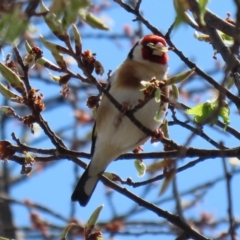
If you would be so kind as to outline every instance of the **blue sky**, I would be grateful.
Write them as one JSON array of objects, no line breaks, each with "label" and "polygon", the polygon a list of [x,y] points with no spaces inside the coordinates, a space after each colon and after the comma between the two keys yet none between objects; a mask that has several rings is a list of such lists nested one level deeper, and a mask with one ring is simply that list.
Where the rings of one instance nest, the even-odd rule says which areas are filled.
[{"label": "blue sky", "polygon": [[[34,202],[43,204],[55,211],[59,212],[63,215],[69,216],[71,208],[70,198],[75,182],[73,174],[74,163],[67,160],[62,160],[36,175],[28,177],[26,181],[12,188],[11,193],[12,197],[21,200],[29,199]],[[211,71],[216,65],[216,61],[212,58],[213,54],[212,46],[208,43],[200,42],[194,38],[194,30],[184,24],[172,32],[172,41],[181,51],[201,68],[206,71]],[[107,79],[107,71],[115,69],[126,57],[132,45],[126,40],[116,42],[103,39],[97,40],[83,39],[83,49],[89,49],[97,54],[97,58],[103,64],[105,71],[103,78]],[[203,182],[224,174],[220,159],[211,159],[199,164],[192,168],[177,175],[177,182],[179,189],[183,191]],[[207,193],[206,197],[195,206],[193,210],[186,212],[186,217],[197,217],[203,212],[210,212],[216,217],[227,217],[226,183],[222,181],[214,186],[212,190]],[[175,14],[171,1],[155,0],[150,1],[144,0],[141,7],[144,12],[144,16],[165,34],[174,20]],[[111,31],[105,34],[122,33],[124,25],[129,25],[136,29],[138,23],[132,22],[134,16],[122,9],[117,4],[112,3],[111,9],[99,16],[104,19],[108,18]],[[104,204],[100,219],[107,221],[112,217],[105,194],[105,190],[100,182],[92,198],[87,207],[82,208],[77,205],[76,217],[80,220],[87,220],[92,211],[99,205]],[[43,112],[43,116],[54,130],[72,123],[74,117],[70,108],[56,108],[53,112]],[[130,177],[135,181],[141,181],[148,178],[148,174],[143,178],[138,178],[132,161],[119,161],[113,163],[108,167],[108,171],[116,172],[124,179]],[[235,17],[233,1],[213,0],[208,5],[209,9],[224,19],[229,11]],[[212,138],[218,141],[222,141],[229,147],[238,146],[238,141],[227,134],[205,127],[205,131],[210,133]],[[123,213],[133,206],[133,202],[115,192],[113,198],[118,213]],[[183,145],[191,133],[178,127],[170,127],[170,137],[176,142]],[[42,91],[46,99],[60,92],[60,87],[56,85],[47,86],[32,80],[32,85]],[[24,225],[29,224],[28,212],[24,207],[14,206],[15,224]],[[239,190],[238,186],[239,176],[232,179],[233,202],[234,216],[239,218],[240,212],[238,201]],[[170,51],[169,70],[169,75],[175,74],[180,69],[187,69],[177,56]],[[157,181],[147,199],[161,199],[172,195],[171,187],[161,196],[157,196],[162,183]],[[203,101],[213,97],[214,92],[209,92],[207,96],[196,95],[191,102],[184,99],[179,100],[189,105],[197,104],[194,98]],[[215,148],[203,140],[195,137],[190,145],[200,148]],[[146,211],[144,215],[135,215],[130,219],[137,219],[141,218],[155,220],[162,220],[153,213]],[[232,108],[231,115],[231,126],[235,127],[239,126],[236,109]],[[197,88],[207,84],[202,80],[198,78],[193,83],[188,85],[189,89]],[[161,144],[154,146],[147,144],[144,148],[145,152],[162,150]],[[82,35],[89,33],[103,33],[99,30],[93,30],[87,26],[80,30]],[[13,128],[18,132],[18,123],[12,121],[8,126],[9,130],[7,138],[11,139],[10,134]],[[161,204],[162,208],[170,212],[174,211],[174,202]],[[36,35],[46,35],[47,27],[40,25]],[[223,77],[223,70],[213,75],[217,82],[221,82]],[[50,148],[50,142],[44,141],[34,146]],[[139,195],[145,189],[136,189],[128,188]],[[186,164],[190,159],[178,161],[179,166]],[[182,200],[186,202],[190,200],[190,196],[184,196]],[[46,50],[44,56],[51,59],[50,53]],[[56,221],[46,214],[45,218],[49,221]],[[80,149],[89,152],[90,145]],[[143,27],[144,34],[150,34],[149,30]],[[19,174],[20,168],[15,166],[15,173]],[[218,55],[218,62],[223,64],[221,57]],[[125,236],[117,236],[116,239],[125,239]],[[145,160],[146,165],[153,160]],[[74,64],[73,70],[79,71]],[[148,239],[149,235],[141,238]],[[170,113],[167,119],[171,120]],[[179,115],[182,120],[185,116]],[[41,137],[42,133],[34,139]]]}]

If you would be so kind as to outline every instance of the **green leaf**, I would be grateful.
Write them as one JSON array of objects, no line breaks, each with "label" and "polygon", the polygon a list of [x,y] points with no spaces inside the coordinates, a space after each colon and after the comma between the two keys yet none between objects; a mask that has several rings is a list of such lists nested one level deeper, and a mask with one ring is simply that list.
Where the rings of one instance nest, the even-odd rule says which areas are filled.
[{"label": "green leaf", "polygon": [[50,7],[49,7],[51,12],[55,14],[58,19],[62,18],[62,16],[66,8],[69,3],[69,1],[63,0],[52,0],[51,3]]},{"label": "green leaf", "polygon": [[183,15],[183,22],[186,23],[188,23],[186,24],[191,26],[192,24],[193,26],[198,24],[196,22],[187,12],[184,12]]},{"label": "green leaf", "polygon": [[[213,102],[205,102],[204,104],[200,104],[190,109],[186,110],[187,115],[188,114],[195,115],[194,117],[194,121],[197,123],[204,123],[208,120],[209,121],[210,120],[211,121],[210,124],[213,125],[217,122],[219,116],[222,118],[225,124],[224,131],[230,122],[230,118],[229,117],[230,111],[227,103],[224,101],[221,102],[221,107],[218,111],[219,105],[219,101],[218,99]],[[215,114],[218,113],[218,116]]]},{"label": "green leaf", "polygon": [[51,62],[47,59],[42,57],[43,58],[39,58],[36,62],[42,66],[43,66],[51,70],[59,72],[63,72],[61,71],[63,70],[56,65]]},{"label": "green leaf", "polygon": [[189,17],[186,13],[186,12],[189,8],[189,4],[188,4],[187,0],[174,0],[174,7],[176,12],[176,16],[174,24],[175,28],[177,28],[180,24],[185,22],[187,18],[187,22]]},{"label": "green leaf", "polygon": [[86,225],[87,228],[93,228],[95,225],[97,221],[101,211],[104,206],[105,205],[100,205],[97,209],[96,208],[94,212],[93,212]]},{"label": "green leaf", "polygon": [[25,40],[25,47],[28,53],[30,53],[32,51],[32,47],[31,46],[28,42],[29,41]]},{"label": "green leaf", "polygon": [[60,39],[61,41],[65,41],[68,37],[68,36],[64,29],[63,30],[62,22],[58,19],[56,15],[50,12],[49,13],[45,15],[44,19],[46,23],[54,35]]},{"label": "green leaf", "polygon": [[174,100],[178,100],[179,95],[179,91],[177,86],[174,84],[172,84],[172,95],[174,99]]},{"label": "green leaf", "polygon": [[61,68],[62,69],[67,69],[67,67],[66,63],[63,58],[63,57],[60,53],[60,52],[64,53],[68,53],[68,49],[65,48],[59,45],[57,45],[44,39],[41,35],[40,38],[40,39],[46,48],[48,48],[51,52],[51,53],[58,64]]},{"label": "green leaf", "polygon": [[80,55],[82,51],[82,42],[80,33],[76,26],[76,25],[73,24],[72,26],[74,34],[75,46],[75,50],[77,55]]},{"label": "green leaf", "polygon": [[116,175],[110,172],[104,172],[103,175],[104,176],[111,180],[112,181],[113,181]]},{"label": "green leaf", "polygon": [[79,0],[81,1],[77,0],[73,0],[76,2],[77,2],[79,8],[86,8],[90,6],[91,5],[91,1],[89,0]]},{"label": "green leaf", "polygon": [[136,159],[134,162],[135,167],[138,173],[139,178],[140,177],[143,177],[145,174],[146,170],[146,166],[142,160],[140,159]]},{"label": "green leaf", "polygon": [[8,83],[15,89],[19,92],[23,94],[25,94],[25,89],[22,81],[18,75],[9,68],[3,64],[1,62],[0,64],[0,71],[3,76]]},{"label": "green leaf", "polygon": [[216,105],[215,103],[205,102],[202,107],[202,111],[201,115],[196,115],[194,119],[196,123],[203,123],[209,118],[211,118],[212,121],[211,124],[214,124],[216,117],[217,116],[213,116],[214,112],[215,111],[217,106]]},{"label": "green leaf", "polygon": [[158,122],[161,122],[163,120],[162,117],[162,111],[164,107],[165,106],[161,106],[160,104],[160,106],[156,113],[155,112],[154,120]]},{"label": "green leaf", "polygon": [[205,34],[199,34],[196,30],[194,33],[194,37],[200,41],[211,42],[211,39],[209,35]]},{"label": "green leaf", "polygon": [[218,31],[218,33],[226,44],[232,45],[234,42],[234,40],[231,36],[227,35],[224,33],[220,31]]},{"label": "green leaf", "polygon": [[15,112],[14,111],[11,107],[5,106],[0,106],[0,114],[2,114],[10,116],[15,116]]},{"label": "green leaf", "polygon": [[202,114],[203,108],[203,104],[198,104],[200,105],[197,105],[194,107],[187,110],[186,109],[186,113],[192,115],[201,116]]},{"label": "green leaf", "polygon": [[161,120],[161,116],[160,118],[161,114],[161,108],[159,108],[155,114],[154,119],[155,121],[160,122]]},{"label": "green leaf", "polygon": [[67,225],[64,229],[61,235],[61,236],[60,240],[65,240],[67,237],[67,235],[69,231],[72,227],[76,225],[77,224],[71,223]]},{"label": "green leaf", "polygon": [[75,23],[77,21],[78,15],[78,10],[77,8],[73,9],[72,10],[71,6],[69,6],[65,9],[64,14],[64,15],[62,19],[62,25],[64,30],[67,30],[70,25]]},{"label": "green leaf", "polygon": [[56,76],[56,75],[49,74],[52,80],[56,81],[54,82],[59,82],[61,78],[60,76]]},{"label": "green leaf", "polygon": [[79,15],[79,11],[85,11],[90,5],[91,7],[91,2],[88,0],[70,0],[66,1],[60,0],[62,1],[56,0],[54,0],[50,8],[51,12],[53,12],[59,20],[60,18],[62,22],[62,26],[63,30],[67,30],[70,25],[75,23],[76,22],[77,22]]},{"label": "green leaf", "polygon": [[79,15],[82,20],[88,24],[93,28],[96,28],[102,30],[109,30],[109,28],[104,24],[102,20],[95,16],[91,13],[87,12],[85,9],[81,9],[79,12]]},{"label": "green leaf", "polygon": [[195,71],[195,68],[194,68],[192,69],[191,69],[182,73],[176,75],[172,77],[167,79],[166,82],[167,85],[176,84],[185,80],[191,76]]},{"label": "green leaf", "polygon": [[44,13],[49,12],[49,10],[45,5],[42,0],[40,0],[40,13]]},{"label": "green leaf", "polygon": [[11,91],[5,86],[1,83],[0,84],[0,93],[6,98],[14,102],[21,102],[21,100],[22,98],[13,92]]},{"label": "green leaf", "polygon": [[209,1],[210,0],[199,0],[199,7],[200,13],[199,15],[201,24],[204,25],[205,25],[204,16],[206,11],[206,7]]},{"label": "green leaf", "polygon": [[40,37],[39,35],[41,41],[47,49],[48,48],[51,52],[58,53],[60,52],[61,53],[69,54],[69,50],[66,48],[60,45],[52,43],[53,42],[47,41],[47,40],[43,38],[44,37],[40,35]]},{"label": "green leaf", "polygon": [[168,124],[168,122],[169,121],[165,120],[161,128],[164,134],[164,137],[169,138]]},{"label": "green leaf", "polygon": [[14,9],[11,11],[3,11],[1,12],[0,25],[0,37],[1,41],[9,43],[13,43],[16,39],[20,37],[25,30],[27,29],[28,25],[28,20],[24,14],[23,15],[20,6],[16,4]]},{"label": "green leaf", "polygon": [[227,89],[228,89],[232,88],[235,84],[234,78],[232,76],[228,76],[226,80],[226,84],[225,85]]},{"label": "green leaf", "polygon": [[9,238],[5,238],[0,236],[0,240],[13,240]]},{"label": "green leaf", "polygon": [[155,93],[155,101],[156,103],[160,103],[161,99],[161,92],[159,88],[156,89],[154,95]]},{"label": "green leaf", "polygon": [[97,236],[97,239],[95,240],[103,240],[105,239],[101,236]]},{"label": "green leaf", "polygon": [[173,169],[171,169],[166,172],[165,173],[165,177],[159,193],[159,195],[162,195],[166,190],[170,184],[170,182],[171,184],[176,174],[176,171],[174,167]]},{"label": "green leaf", "polygon": [[230,123],[230,117],[229,119],[230,110],[227,103],[225,102],[224,101],[224,106],[221,107],[219,115],[223,120],[225,124],[224,130],[226,130],[227,127]]}]

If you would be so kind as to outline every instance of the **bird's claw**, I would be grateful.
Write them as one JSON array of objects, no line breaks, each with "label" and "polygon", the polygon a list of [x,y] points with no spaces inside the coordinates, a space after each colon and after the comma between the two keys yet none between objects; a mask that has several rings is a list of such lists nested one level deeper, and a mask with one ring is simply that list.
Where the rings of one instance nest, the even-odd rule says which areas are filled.
[{"label": "bird's claw", "polygon": [[121,114],[123,115],[127,114],[125,113],[132,108],[132,105],[128,102],[123,102],[122,105]]},{"label": "bird's claw", "polygon": [[164,138],[164,134],[160,129],[156,129],[154,132],[154,136],[152,136],[151,141],[151,143],[157,142],[162,140]]}]

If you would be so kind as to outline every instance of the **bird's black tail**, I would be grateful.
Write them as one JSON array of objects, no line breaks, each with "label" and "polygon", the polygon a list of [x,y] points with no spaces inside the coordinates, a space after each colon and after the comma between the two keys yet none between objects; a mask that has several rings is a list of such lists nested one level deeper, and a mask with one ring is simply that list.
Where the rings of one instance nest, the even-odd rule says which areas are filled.
[{"label": "bird's black tail", "polygon": [[95,176],[90,176],[89,173],[89,169],[90,165],[89,165],[83,174],[78,182],[72,195],[71,198],[72,201],[77,201],[79,202],[81,206],[86,206],[89,201],[94,190],[95,189],[101,175],[102,174],[99,174]]}]

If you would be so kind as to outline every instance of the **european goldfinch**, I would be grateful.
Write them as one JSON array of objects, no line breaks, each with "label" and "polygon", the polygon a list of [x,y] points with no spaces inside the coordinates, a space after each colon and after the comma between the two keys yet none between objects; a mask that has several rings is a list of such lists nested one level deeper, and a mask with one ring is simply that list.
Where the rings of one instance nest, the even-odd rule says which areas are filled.
[{"label": "european goldfinch", "polygon": [[[86,206],[102,174],[110,163],[122,154],[134,149],[143,144],[149,137],[129,120],[127,116],[122,115],[116,107],[109,101],[107,97],[103,96],[96,114],[96,124],[95,126],[97,135],[92,147],[92,158],[90,163],[80,179],[71,197],[72,201],[78,201],[81,206]],[[147,35],[138,41],[130,51],[127,58],[113,73],[109,80],[109,93],[121,104],[126,104],[132,108],[139,104],[139,100],[144,99],[144,92],[139,90],[143,88],[141,81],[149,81],[154,77],[160,80],[166,80],[168,67],[167,65],[168,59],[166,41],[161,37],[154,35]],[[163,121],[168,107],[168,103],[157,103],[153,97],[144,106],[134,113],[135,118],[139,120],[142,124],[153,131],[159,128]],[[154,117],[161,104],[162,106],[160,121],[155,121]],[[168,96],[168,90],[166,86],[162,91],[163,95]]]}]

